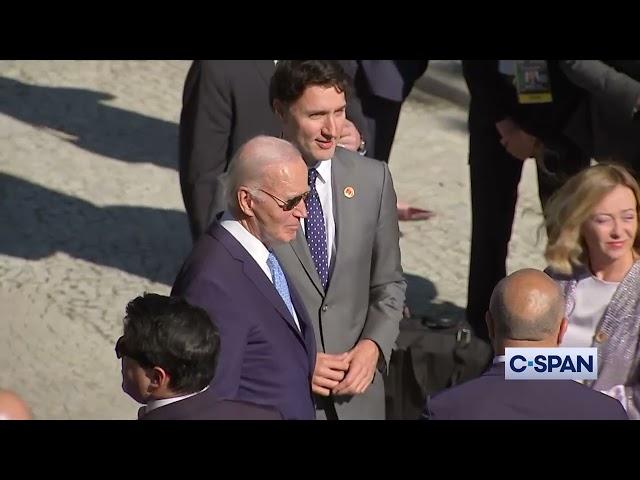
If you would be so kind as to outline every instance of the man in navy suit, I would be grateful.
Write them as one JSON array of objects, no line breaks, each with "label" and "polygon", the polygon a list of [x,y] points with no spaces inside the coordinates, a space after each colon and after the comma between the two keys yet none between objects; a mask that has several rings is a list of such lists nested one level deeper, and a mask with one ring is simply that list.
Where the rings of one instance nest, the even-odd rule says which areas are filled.
[{"label": "man in navy suit", "polygon": [[123,390],[139,403],[146,404],[139,411],[138,418],[144,420],[274,420],[283,418],[276,410],[243,402],[218,399],[209,387],[215,371],[220,342],[217,328],[203,309],[189,305],[185,300],[153,294],[146,294],[128,303],[124,323],[124,334],[116,343],[116,354],[122,361]]},{"label": "man in navy suit", "polygon": [[197,241],[177,277],[171,294],[185,297],[189,302],[205,309],[215,321],[220,329],[221,347],[218,370],[212,385],[214,392],[223,398],[247,401],[274,407],[287,419],[315,419],[315,410],[310,389],[316,354],[314,331],[304,306],[272,251],[273,246],[286,243],[295,238],[302,219],[307,215],[304,199],[308,193],[307,167],[299,151],[287,141],[272,137],[258,136],[241,147],[230,164],[230,169],[225,179],[227,210]]},{"label": "man in navy suit", "polygon": [[581,419],[622,420],[628,417],[619,401],[572,380],[505,380],[505,348],[527,347],[550,348],[560,344],[567,327],[564,297],[558,285],[544,273],[533,269],[522,269],[501,280],[494,289],[486,319],[490,338],[497,354],[491,368],[480,377],[444,391],[428,399],[422,417],[426,419],[486,420]]}]

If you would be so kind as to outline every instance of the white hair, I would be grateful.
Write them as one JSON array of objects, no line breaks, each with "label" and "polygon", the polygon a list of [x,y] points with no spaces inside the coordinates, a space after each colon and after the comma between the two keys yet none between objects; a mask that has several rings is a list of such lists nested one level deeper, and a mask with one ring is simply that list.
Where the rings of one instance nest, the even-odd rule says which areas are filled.
[{"label": "white hair", "polygon": [[261,135],[251,139],[241,146],[231,160],[229,170],[222,176],[228,211],[234,211],[237,206],[237,191],[242,184],[256,190],[263,186],[265,169],[274,165],[286,163],[297,160],[301,160],[302,156],[298,149],[289,142],[279,138]]}]

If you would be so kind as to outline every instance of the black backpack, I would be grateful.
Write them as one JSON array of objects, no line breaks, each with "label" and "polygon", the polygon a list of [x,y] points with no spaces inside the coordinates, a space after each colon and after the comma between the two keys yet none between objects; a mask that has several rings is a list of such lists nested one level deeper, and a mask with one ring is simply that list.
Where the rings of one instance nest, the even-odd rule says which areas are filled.
[{"label": "black backpack", "polygon": [[430,326],[428,319],[412,317],[400,321],[400,333],[390,359],[388,371],[385,376],[386,418],[392,420],[418,419],[425,405],[426,397],[457,384],[479,376],[488,366],[492,358],[492,348],[488,343],[474,336],[465,322],[442,328],[437,325]]}]

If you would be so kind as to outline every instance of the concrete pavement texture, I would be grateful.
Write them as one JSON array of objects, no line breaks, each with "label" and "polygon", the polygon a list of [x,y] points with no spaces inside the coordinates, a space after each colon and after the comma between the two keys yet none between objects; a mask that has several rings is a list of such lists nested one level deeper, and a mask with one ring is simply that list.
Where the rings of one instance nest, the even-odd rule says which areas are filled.
[{"label": "concrete pavement texture", "polygon": [[[177,173],[177,133],[183,83],[190,63],[186,61],[0,61],[0,359],[0,385],[23,395],[38,419],[135,419],[138,405],[121,391],[120,366],[113,347],[122,329],[122,318],[127,302],[144,291],[166,294],[191,244]],[[434,210],[438,216],[428,221],[401,222],[402,263],[409,281],[408,302],[414,314],[463,318],[466,299],[471,214],[467,159],[466,96],[457,61],[434,62],[403,107],[390,163],[398,198],[416,206]],[[545,236],[535,242],[541,218],[534,164],[527,161],[524,168],[508,264],[509,271],[527,266],[542,268]]]}]

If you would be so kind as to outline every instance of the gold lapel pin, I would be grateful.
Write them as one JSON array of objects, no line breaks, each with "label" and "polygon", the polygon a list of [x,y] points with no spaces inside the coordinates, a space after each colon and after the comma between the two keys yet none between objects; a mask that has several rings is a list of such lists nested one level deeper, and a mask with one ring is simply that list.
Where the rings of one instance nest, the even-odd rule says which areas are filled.
[{"label": "gold lapel pin", "polygon": [[353,187],[351,186],[349,186],[345,188],[343,193],[346,198],[353,198],[355,194],[355,191]]}]

